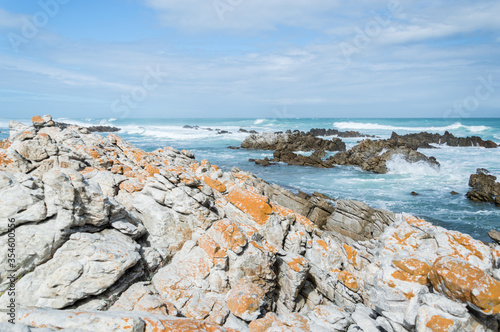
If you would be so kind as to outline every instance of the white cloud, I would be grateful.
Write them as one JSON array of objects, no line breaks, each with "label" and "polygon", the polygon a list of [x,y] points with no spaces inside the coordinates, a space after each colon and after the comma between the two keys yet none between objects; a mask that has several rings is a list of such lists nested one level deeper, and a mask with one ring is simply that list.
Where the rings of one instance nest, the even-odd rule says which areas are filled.
[{"label": "white cloud", "polygon": [[5,28],[20,28],[23,24],[23,15],[12,13],[0,8],[0,29]]},{"label": "white cloud", "polygon": [[281,25],[311,27],[317,27],[332,18],[326,18],[324,14],[338,10],[342,0],[325,1],[321,0],[275,0],[271,1],[265,0],[185,0],[181,1],[173,0],[145,0],[145,3],[158,11],[163,24],[172,27],[187,30],[201,31],[205,29],[215,30],[232,29],[239,31],[254,31],[271,30]]}]

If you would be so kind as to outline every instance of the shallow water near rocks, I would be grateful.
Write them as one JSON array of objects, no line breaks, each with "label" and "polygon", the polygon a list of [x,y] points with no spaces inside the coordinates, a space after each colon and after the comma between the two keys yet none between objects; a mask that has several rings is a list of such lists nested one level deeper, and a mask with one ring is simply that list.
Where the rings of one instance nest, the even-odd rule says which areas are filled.
[{"label": "shallow water near rocks", "polygon": [[[500,119],[278,119],[268,119],[54,119],[58,121],[73,123],[86,126],[99,124],[116,126],[122,128],[118,134],[144,150],[151,151],[164,146],[172,146],[179,149],[188,149],[193,152],[198,160],[207,159],[226,171],[235,166],[251,172],[269,182],[278,184],[295,192],[301,190],[310,193],[318,191],[335,198],[360,200],[375,208],[382,208],[397,212],[407,212],[444,227],[466,233],[480,240],[490,242],[487,232],[491,229],[500,230],[500,209],[491,204],[470,202],[466,197],[469,176],[479,168],[487,168],[492,174],[500,177],[500,149],[486,149],[478,147],[453,147],[441,146],[437,149],[421,149],[421,153],[436,157],[441,164],[441,169],[435,169],[423,164],[409,164],[396,158],[389,163],[389,174],[376,174],[363,171],[357,167],[341,166],[330,169],[320,169],[280,164],[266,168],[247,161],[251,158],[272,157],[272,151],[246,150],[229,150],[228,146],[238,146],[248,134],[237,132],[240,128],[259,131],[284,131],[288,129],[307,131],[312,128],[332,128],[340,130],[355,130],[365,134],[376,135],[381,138],[388,138],[393,131],[402,134],[425,131],[442,134],[447,130],[457,136],[477,136],[500,143]],[[233,133],[219,135],[216,131],[188,129],[183,125],[197,125],[203,128],[226,130]],[[0,119],[0,138],[8,137],[8,119]],[[348,148],[354,146],[362,138],[344,138]],[[15,119],[28,124],[29,119]],[[418,192],[419,196],[411,196],[412,191]],[[456,191],[460,195],[451,195],[450,191]]]}]

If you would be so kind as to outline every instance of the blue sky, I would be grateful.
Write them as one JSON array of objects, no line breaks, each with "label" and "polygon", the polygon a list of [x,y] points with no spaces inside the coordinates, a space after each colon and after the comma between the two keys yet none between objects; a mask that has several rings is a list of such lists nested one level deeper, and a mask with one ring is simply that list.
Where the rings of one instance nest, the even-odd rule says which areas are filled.
[{"label": "blue sky", "polygon": [[0,0],[0,117],[29,117],[35,114],[51,114],[57,117],[271,117],[292,115],[299,117],[500,117],[500,1],[412,1],[280,0],[46,0],[34,1]]}]

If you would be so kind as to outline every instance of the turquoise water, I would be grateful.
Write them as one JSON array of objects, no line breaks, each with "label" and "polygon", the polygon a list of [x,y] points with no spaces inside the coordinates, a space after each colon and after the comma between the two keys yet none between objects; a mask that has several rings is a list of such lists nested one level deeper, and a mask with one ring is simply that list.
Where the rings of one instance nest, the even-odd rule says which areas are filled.
[{"label": "turquoise water", "polygon": [[[239,128],[261,131],[308,130],[312,128],[335,128],[341,130],[354,130],[388,139],[393,131],[402,134],[424,131],[442,133],[447,130],[457,136],[470,136],[474,135],[500,143],[500,119],[282,119],[269,119],[75,119],[56,119],[84,125],[97,124],[113,125],[124,129],[119,134],[139,147],[149,151],[165,146],[191,150],[199,161],[206,158],[226,171],[235,166],[255,174],[268,182],[277,184],[296,192],[300,190],[307,192],[319,191],[336,198],[360,200],[376,208],[383,208],[398,212],[407,212],[442,226],[469,234],[478,239],[490,242],[487,233],[490,229],[500,230],[500,208],[484,203],[475,203],[468,200],[464,196],[468,189],[468,180],[471,173],[475,173],[476,168],[486,168],[495,175],[500,177],[500,149],[486,149],[478,147],[442,147],[438,149],[420,150],[424,154],[436,157],[441,164],[439,171],[422,164],[408,164],[399,160],[391,161],[389,174],[375,174],[363,171],[356,167],[343,166],[330,169],[320,169],[305,167],[279,165],[265,168],[248,162],[249,158],[272,157],[272,151],[229,150],[228,145],[238,146],[247,134],[237,132]],[[234,134],[217,135],[215,131],[184,129],[183,125],[196,125],[230,131]],[[0,137],[6,137],[8,120],[0,120]],[[360,139],[343,139],[349,148],[355,145]],[[454,196],[449,193],[453,190],[461,194]],[[419,196],[409,195],[413,191],[419,192]]]}]

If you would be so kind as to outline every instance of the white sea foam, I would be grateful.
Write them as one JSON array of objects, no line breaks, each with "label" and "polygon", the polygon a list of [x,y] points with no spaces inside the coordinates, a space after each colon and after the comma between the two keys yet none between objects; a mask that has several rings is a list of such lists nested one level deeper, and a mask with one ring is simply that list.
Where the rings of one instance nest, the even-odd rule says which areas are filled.
[{"label": "white sea foam", "polygon": [[255,125],[261,124],[266,121],[265,119],[258,119],[254,122],[254,126]]},{"label": "white sea foam", "polygon": [[409,174],[419,176],[438,176],[440,172],[438,168],[430,165],[424,161],[420,161],[415,163],[410,163],[405,160],[402,155],[397,155],[393,156],[386,164],[389,174]]},{"label": "white sea foam", "polygon": [[245,133],[238,133],[235,127],[220,127],[219,129],[232,132],[232,134],[224,134],[220,135],[214,130],[212,131],[199,129],[199,130],[184,128],[180,126],[162,126],[140,125],[126,125],[120,127],[123,133],[131,135],[138,135],[146,137],[178,141],[186,141],[212,139],[232,139],[241,141],[248,135]]},{"label": "white sea foam", "polygon": [[438,127],[434,126],[424,127],[409,127],[399,126],[385,125],[374,123],[361,123],[355,122],[349,121],[351,122],[336,122],[332,125],[336,128],[340,130],[347,130],[345,129],[354,130],[388,130],[419,131],[436,131],[441,132],[460,129],[465,129],[471,132],[481,132],[490,129],[490,127],[484,126],[467,126],[457,122],[451,125]]}]

